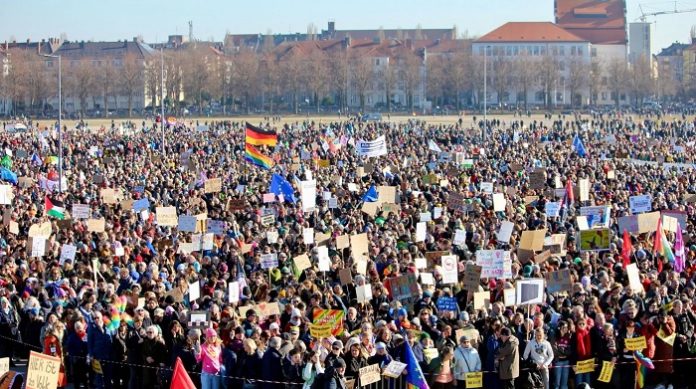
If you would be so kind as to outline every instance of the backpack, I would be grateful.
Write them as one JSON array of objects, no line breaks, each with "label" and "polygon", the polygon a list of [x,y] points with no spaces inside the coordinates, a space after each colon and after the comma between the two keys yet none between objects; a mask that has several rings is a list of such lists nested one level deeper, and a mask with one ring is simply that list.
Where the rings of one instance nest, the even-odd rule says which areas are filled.
[{"label": "backpack", "polygon": [[311,386],[311,389],[324,389],[328,378],[325,372],[324,373],[320,373],[315,376]]}]

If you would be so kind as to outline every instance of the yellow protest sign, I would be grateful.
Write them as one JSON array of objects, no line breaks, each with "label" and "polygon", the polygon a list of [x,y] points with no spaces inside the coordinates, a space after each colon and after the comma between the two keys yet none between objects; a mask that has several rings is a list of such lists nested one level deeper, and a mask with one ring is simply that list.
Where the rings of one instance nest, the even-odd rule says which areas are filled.
[{"label": "yellow protest sign", "polygon": [[483,385],[483,373],[481,372],[469,372],[471,373],[466,373],[466,388],[468,389],[481,388]]},{"label": "yellow protest sign", "polygon": [[674,344],[676,337],[676,332],[671,334],[672,335],[667,335],[662,328],[661,328],[656,336],[660,339],[671,346],[674,346]]},{"label": "yellow protest sign", "polygon": [[594,359],[586,359],[588,360],[578,361],[578,362],[576,366],[576,374],[589,373],[594,371]]},{"label": "yellow protest sign", "polygon": [[629,338],[625,339],[625,346],[627,350],[632,351],[639,351],[644,349],[647,347],[646,340],[644,336],[639,336],[641,337]]},{"label": "yellow protest sign", "polygon": [[614,367],[614,363],[613,363],[609,361],[603,361],[602,364],[602,368],[598,378],[598,381],[606,383],[610,383],[613,373]]},{"label": "yellow protest sign", "polygon": [[330,337],[332,334],[332,324],[310,324],[310,333],[312,337],[317,339]]},{"label": "yellow protest sign", "polygon": [[27,374],[26,389],[56,388],[57,386],[61,362],[59,358],[31,351],[28,365]]}]

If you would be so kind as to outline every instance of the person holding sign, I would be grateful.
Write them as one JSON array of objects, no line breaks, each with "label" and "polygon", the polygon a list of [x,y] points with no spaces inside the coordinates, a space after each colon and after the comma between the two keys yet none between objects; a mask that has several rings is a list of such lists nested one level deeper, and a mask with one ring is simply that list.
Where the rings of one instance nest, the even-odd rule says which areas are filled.
[{"label": "person holding sign", "polygon": [[[597,363],[601,366],[603,361],[615,363],[617,359],[617,344],[614,332],[614,326],[610,323],[603,323],[602,330],[599,346],[599,350],[597,350]],[[598,387],[609,388],[613,387],[610,379],[610,383],[603,383],[599,382],[597,383]]]},{"label": "person holding sign", "polygon": [[428,367],[429,372],[431,373],[430,384],[432,389],[449,389],[454,387],[454,377],[453,372],[454,356],[453,349],[446,345],[441,351],[439,356],[432,359]]},{"label": "person holding sign", "polygon": [[633,363],[635,361],[633,352],[626,347],[627,340],[639,337],[636,331],[636,323],[630,319],[625,322],[624,328],[619,333],[617,340],[617,348],[619,352],[617,369],[619,386],[623,388],[631,388],[635,387],[635,367]]},{"label": "person holding sign", "polygon": [[62,344],[65,327],[63,323],[58,320],[46,329],[46,335],[44,339],[44,349],[42,353],[59,358],[61,361],[57,387],[60,388],[64,387],[67,383],[65,372],[65,366],[63,356],[63,351]]},{"label": "person holding sign", "polygon": [[466,376],[468,373],[479,372],[481,371],[481,361],[477,350],[471,346],[471,340],[465,335],[460,337],[459,344],[454,351],[454,363],[453,370],[457,385],[457,389],[466,389]]}]

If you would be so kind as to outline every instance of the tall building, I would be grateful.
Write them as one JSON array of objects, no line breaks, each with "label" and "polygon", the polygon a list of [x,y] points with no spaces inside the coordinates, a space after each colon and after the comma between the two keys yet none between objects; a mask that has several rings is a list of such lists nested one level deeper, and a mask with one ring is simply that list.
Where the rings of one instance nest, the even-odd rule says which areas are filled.
[{"label": "tall building", "polygon": [[642,58],[650,61],[652,57],[652,25],[648,22],[635,22],[629,24],[629,62],[634,63]]}]

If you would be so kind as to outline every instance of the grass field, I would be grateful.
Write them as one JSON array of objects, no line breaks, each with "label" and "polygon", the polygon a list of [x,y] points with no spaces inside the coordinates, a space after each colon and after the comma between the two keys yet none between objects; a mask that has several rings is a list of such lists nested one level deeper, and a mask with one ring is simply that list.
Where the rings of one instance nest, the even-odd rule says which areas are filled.
[{"label": "grass field", "polygon": [[[429,115],[405,116],[407,115],[392,115],[389,119],[385,113],[382,121],[402,123],[412,119],[420,120],[430,124],[453,124],[457,122],[460,117],[456,115],[437,116]],[[340,118],[336,115],[307,116],[301,115],[290,115],[286,116],[281,116],[281,122],[274,125],[302,122],[308,120],[320,123],[328,123],[346,119],[345,115]],[[263,116],[253,116],[217,117],[186,117],[186,123],[198,121],[202,123],[213,121],[229,120],[235,122],[241,122],[248,121],[252,123],[257,123],[263,120]],[[92,118],[85,120],[90,128],[96,129],[102,126],[109,127],[113,121],[117,126],[121,123],[129,120],[139,124],[145,119],[134,117],[129,119],[125,118],[110,119]],[[548,122],[550,120],[545,120],[543,114],[534,114],[529,117],[525,116],[521,117],[515,117],[511,114],[497,114],[493,113],[488,115],[488,119],[497,119],[502,122],[509,123],[516,120],[524,120],[525,123],[530,122],[535,120]],[[464,124],[468,126],[473,125],[474,121],[474,115],[461,115]],[[64,120],[63,124],[69,128],[74,128],[79,121],[73,120]],[[681,117],[676,115],[667,115],[663,119],[668,121],[677,120],[681,120]],[[41,128],[52,125],[55,121],[41,120],[39,122]],[[631,115],[635,121],[643,118],[638,115]],[[567,115],[564,120],[572,120],[572,116]],[[475,115],[477,120],[481,119],[483,115]],[[590,118],[590,115],[584,115],[583,118]],[[693,116],[688,120],[694,120]],[[149,125],[152,122],[145,122]],[[555,121],[558,116],[554,116]]]}]

